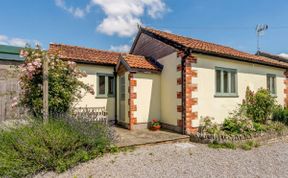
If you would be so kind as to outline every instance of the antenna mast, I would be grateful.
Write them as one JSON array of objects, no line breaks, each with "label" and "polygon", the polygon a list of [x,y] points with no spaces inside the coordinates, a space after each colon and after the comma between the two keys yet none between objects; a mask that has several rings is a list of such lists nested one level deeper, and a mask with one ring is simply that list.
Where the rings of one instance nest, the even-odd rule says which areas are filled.
[{"label": "antenna mast", "polygon": [[265,31],[268,29],[268,25],[264,24],[259,24],[256,26],[257,40],[257,51],[260,51],[260,36],[263,36]]}]

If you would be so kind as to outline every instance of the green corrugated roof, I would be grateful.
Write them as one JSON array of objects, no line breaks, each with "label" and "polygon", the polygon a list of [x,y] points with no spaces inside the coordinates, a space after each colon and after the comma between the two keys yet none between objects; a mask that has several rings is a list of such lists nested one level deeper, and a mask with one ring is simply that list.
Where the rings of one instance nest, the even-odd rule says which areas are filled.
[{"label": "green corrugated roof", "polygon": [[20,54],[20,50],[23,48],[19,47],[6,45],[0,45],[0,53],[16,54]]},{"label": "green corrugated roof", "polygon": [[20,57],[20,50],[24,48],[14,46],[2,45],[0,45],[0,60],[18,61],[24,61],[24,58]]}]

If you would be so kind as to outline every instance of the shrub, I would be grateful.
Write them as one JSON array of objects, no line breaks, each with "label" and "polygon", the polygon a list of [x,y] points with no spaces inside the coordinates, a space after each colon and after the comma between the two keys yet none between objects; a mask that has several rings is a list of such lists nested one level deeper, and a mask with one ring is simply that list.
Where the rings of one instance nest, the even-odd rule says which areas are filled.
[{"label": "shrub", "polygon": [[276,101],[274,97],[272,96],[268,90],[261,88],[254,94],[251,90],[247,87],[245,99],[243,102],[241,111],[244,111],[247,117],[252,119],[255,122],[262,123],[266,123],[269,118],[271,118],[274,109],[276,105]]},{"label": "shrub", "polygon": [[279,106],[276,108],[275,109],[273,113],[273,118],[272,116],[273,121],[276,121],[281,122],[287,125],[288,125],[288,109],[286,108],[284,108],[280,106]]},{"label": "shrub", "polygon": [[268,127],[267,125],[255,122],[253,122],[253,126],[254,126],[256,132],[267,131]]},{"label": "shrub", "polygon": [[35,49],[27,48],[21,53],[25,58],[25,63],[19,66],[20,72],[20,81],[19,83],[22,90],[20,97],[20,104],[22,104],[30,110],[35,116],[40,116],[42,112],[43,102],[42,96],[43,94],[42,88],[43,78],[42,69],[42,64],[44,60],[48,60],[49,66],[48,78],[49,84],[49,111],[65,112],[70,108],[72,104],[82,98],[86,92],[94,94],[93,88],[79,80],[81,77],[86,77],[86,73],[80,71],[77,67],[75,62],[67,61],[63,61],[59,59],[56,55],[47,54],[47,52],[41,49],[38,45]]},{"label": "shrub", "polygon": [[50,171],[50,170],[60,172],[64,171],[80,162],[86,161],[104,153],[104,152],[109,150],[111,142],[110,131],[106,126],[95,123],[89,123],[89,124],[76,121],[72,121],[68,122],[63,120],[58,120],[50,119],[49,123],[45,124],[35,121],[31,124],[22,126],[8,130],[0,130],[0,177],[21,177],[33,174],[43,170]]},{"label": "shrub", "polygon": [[226,133],[231,134],[240,134],[254,132],[255,130],[254,126],[252,121],[248,119],[232,117],[233,118],[228,118],[224,120],[222,128]]},{"label": "shrub", "polygon": [[216,124],[218,123],[213,122],[214,118],[206,116],[207,117],[201,117],[200,123],[199,132],[204,133],[214,134],[218,134],[220,131],[220,125]]}]

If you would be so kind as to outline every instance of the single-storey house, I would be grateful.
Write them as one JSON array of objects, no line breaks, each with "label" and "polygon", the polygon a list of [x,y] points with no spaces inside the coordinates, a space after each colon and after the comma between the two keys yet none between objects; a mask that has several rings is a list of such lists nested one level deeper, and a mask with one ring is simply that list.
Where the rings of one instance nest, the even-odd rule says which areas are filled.
[{"label": "single-storey house", "polygon": [[95,107],[106,106],[110,120],[114,120],[119,124],[129,129],[146,127],[152,119],[159,119],[163,127],[183,133],[196,132],[201,117],[209,116],[215,118],[216,122],[221,122],[241,103],[245,96],[245,91],[248,86],[255,91],[261,87],[269,89],[280,105],[288,105],[288,62],[281,60],[276,60],[268,56],[250,54],[228,47],[144,27],[140,27],[129,54],[119,53],[59,44],[50,44],[49,51],[59,54],[62,59],[73,60],[77,62],[82,70],[87,71],[88,77],[82,80],[95,86],[96,96],[86,95],[77,106],[82,107]]}]

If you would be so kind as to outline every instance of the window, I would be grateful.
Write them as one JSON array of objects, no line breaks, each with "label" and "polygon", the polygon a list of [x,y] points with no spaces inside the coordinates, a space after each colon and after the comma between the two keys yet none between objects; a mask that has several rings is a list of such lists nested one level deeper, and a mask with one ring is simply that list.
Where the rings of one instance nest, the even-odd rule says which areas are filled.
[{"label": "window", "polygon": [[216,71],[216,95],[214,96],[237,96],[237,71],[234,69],[218,68],[217,66]]},{"label": "window", "polygon": [[113,75],[111,74],[97,74],[97,96],[100,97],[114,96],[115,94],[115,79]]},{"label": "window", "polygon": [[120,89],[120,98],[121,100],[125,100],[125,76],[124,75],[120,77],[120,83],[119,81]]},{"label": "window", "polygon": [[114,95],[114,76],[108,76],[108,95]]},{"label": "window", "polygon": [[270,92],[272,95],[276,95],[276,75],[271,74],[267,74],[267,88]]},{"label": "window", "polygon": [[99,90],[98,92],[99,94],[100,95],[105,95],[105,87],[106,89],[105,84],[105,76],[100,76],[98,77],[99,81],[99,88],[98,86]]}]

